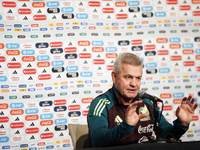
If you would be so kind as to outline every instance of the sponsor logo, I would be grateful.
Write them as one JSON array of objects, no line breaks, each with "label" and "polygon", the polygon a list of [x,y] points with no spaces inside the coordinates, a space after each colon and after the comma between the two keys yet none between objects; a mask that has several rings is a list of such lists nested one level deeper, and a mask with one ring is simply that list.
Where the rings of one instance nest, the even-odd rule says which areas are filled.
[{"label": "sponsor logo", "polygon": [[12,129],[15,128],[23,128],[24,127],[24,123],[22,122],[18,122],[16,123],[11,123],[10,126]]},{"label": "sponsor logo", "polygon": [[80,111],[72,111],[74,112],[69,112],[68,115],[70,117],[78,117],[82,114],[81,113]]},{"label": "sponsor logo", "polygon": [[175,61],[180,61],[182,58],[182,56],[172,56],[171,55],[170,60]]},{"label": "sponsor logo", "polygon": [[32,5],[34,8],[40,8],[45,7],[45,3],[43,2],[33,2]]},{"label": "sponsor logo", "polygon": [[39,128],[35,127],[37,128],[27,128],[25,131],[26,134],[34,134],[39,132]]},{"label": "sponsor logo", "polygon": [[160,98],[165,99],[170,99],[172,95],[169,93],[162,93],[161,95],[160,93]]},{"label": "sponsor logo", "polygon": [[7,117],[0,117],[0,123],[5,123],[9,121],[9,118]]},{"label": "sponsor logo", "polygon": [[41,139],[47,139],[55,137],[54,136],[54,134],[52,133],[42,133],[40,136]]},{"label": "sponsor logo", "polygon": [[51,75],[49,74],[45,74],[43,75],[39,75],[38,78],[40,80],[50,80],[51,79]]},{"label": "sponsor logo", "polygon": [[66,124],[67,123],[67,119],[65,118],[61,118],[63,119],[55,119],[54,123],[57,125],[60,124]]},{"label": "sponsor logo", "polygon": [[57,112],[66,111],[67,109],[67,107],[65,106],[57,106],[59,107],[54,107],[54,111]]},{"label": "sponsor logo", "polygon": [[128,15],[126,14],[116,14],[116,19],[127,19],[128,17]]},{"label": "sponsor logo", "polygon": [[194,66],[195,64],[195,62],[193,61],[184,61],[183,64],[185,66]]},{"label": "sponsor logo", "polygon": [[12,115],[23,115],[24,114],[24,110],[22,109],[18,109],[14,110],[11,110],[10,113]]},{"label": "sponsor logo", "polygon": [[15,2],[3,1],[2,4],[3,7],[10,7],[13,8],[11,7],[16,7],[16,3]]},{"label": "sponsor logo", "polygon": [[53,120],[44,120],[40,122],[40,125],[43,126],[51,126],[53,124]]}]

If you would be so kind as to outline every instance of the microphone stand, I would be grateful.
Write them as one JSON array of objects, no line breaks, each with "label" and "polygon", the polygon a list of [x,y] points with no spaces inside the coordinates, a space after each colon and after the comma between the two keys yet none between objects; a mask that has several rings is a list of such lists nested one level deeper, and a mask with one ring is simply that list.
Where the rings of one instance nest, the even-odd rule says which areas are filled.
[{"label": "microphone stand", "polygon": [[159,117],[159,113],[158,109],[157,100],[155,96],[155,100],[151,100],[153,101],[153,108],[155,121],[154,122],[154,130],[156,137],[156,138],[152,136],[148,137],[150,143],[167,143],[168,140],[165,139],[159,136],[159,123],[158,119]]}]

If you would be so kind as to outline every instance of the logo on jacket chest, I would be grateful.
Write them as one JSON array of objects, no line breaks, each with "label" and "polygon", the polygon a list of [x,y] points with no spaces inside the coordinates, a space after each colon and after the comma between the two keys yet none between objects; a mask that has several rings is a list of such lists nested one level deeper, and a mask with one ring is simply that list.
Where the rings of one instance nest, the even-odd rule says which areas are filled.
[{"label": "logo on jacket chest", "polygon": [[139,110],[139,115],[142,114],[147,113],[148,115],[148,116],[140,119],[140,121],[146,121],[150,120],[150,114],[148,109],[146,105],[143,106],[145,107],[140,107]]}]

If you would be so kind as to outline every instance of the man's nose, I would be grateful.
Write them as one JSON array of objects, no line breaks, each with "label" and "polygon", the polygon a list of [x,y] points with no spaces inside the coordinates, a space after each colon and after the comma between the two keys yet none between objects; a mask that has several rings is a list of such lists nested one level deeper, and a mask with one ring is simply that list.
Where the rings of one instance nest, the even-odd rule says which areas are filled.
[{"label": "man's nose", "polygon": [[131,86],[135,86],[136,84],[136,79],[134,77],[132,80],[131,78],[130,84]]}]

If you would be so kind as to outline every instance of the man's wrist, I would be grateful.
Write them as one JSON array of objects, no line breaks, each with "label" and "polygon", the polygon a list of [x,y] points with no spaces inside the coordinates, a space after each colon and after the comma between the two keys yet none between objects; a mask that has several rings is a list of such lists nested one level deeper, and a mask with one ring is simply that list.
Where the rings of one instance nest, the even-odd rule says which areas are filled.
[{"label": "man's wrist", "polygon": [[183,122],[178,119],[179,126],[180,125],[184,127],[190,126],[189,125],[189,123],[187,123]]}]

